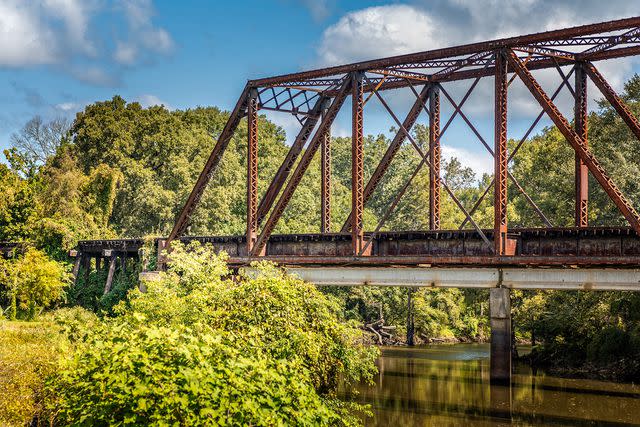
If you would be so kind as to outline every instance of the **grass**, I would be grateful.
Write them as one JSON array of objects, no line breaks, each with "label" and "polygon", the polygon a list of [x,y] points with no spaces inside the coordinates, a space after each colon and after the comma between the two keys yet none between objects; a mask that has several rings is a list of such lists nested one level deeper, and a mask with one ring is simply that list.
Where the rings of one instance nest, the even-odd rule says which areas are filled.
[{"label": "grass", "polygon": [[44,409],[44,388],[46,378],[57,369],[60,356],[67,353],[68,348],[57,326],[51,321],[29,322],[0,320],[0,426],[24,426],[40,419]]}]

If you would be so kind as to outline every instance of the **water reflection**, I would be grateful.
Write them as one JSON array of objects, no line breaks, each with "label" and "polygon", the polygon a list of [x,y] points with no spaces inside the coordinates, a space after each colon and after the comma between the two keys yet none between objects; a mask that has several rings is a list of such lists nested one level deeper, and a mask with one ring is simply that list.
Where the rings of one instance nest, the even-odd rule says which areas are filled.
[{"label": "water reflection", "polygon": [[541,369],[534,373],[527,364],[515,364],[511,385],[491,385],[489,373],[489,345],[459,344],[447,346],[434,346],[418,348],[384,348],[378,363],[380,372],[375,385],[360,385],[358,396],[348,396],[353,400],[371,404],[375,417],[365,419],[366,426],[383,426],[534,425],[594,425],[601,426],[640,425],[640,386],[602,381],[559,378],[547,375]]}]

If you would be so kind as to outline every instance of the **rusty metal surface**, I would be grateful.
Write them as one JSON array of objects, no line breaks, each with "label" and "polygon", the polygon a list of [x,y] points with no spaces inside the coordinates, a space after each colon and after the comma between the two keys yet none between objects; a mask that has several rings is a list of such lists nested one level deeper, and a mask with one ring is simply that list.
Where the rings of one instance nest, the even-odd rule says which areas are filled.
[{"label": "rusty metal surface", "polygon": [[[255,259],[266,259],[290,265],[416,265],[421,264],[475,266],[491,266],[495,265],[514,266],[532,265],[567,266],[640,266],[640,239],[632,228],[626,227],[594,227],[584,228],[573,227],[569,228],[530,228],[510,229],[507,241],[515,243],[514,256],[494,256],[491,248],[486,245],[476,230],[445,230],[394,232],[365,233],[365,239],[372,239],[371,256],[352,256],[351,233],[325,233],[282,235],[273,235],[268,243],[264,257],[247,257],[246,236],[200,236],[184,237],[180,239],[184,244],[194,241],[212,245],[215,250],[227,252],[232,265],[243,265]],[[107,250],[120,256],[135,258],[145,243],[143,239],[81,241],[78,245],[78,254],[87,257],[102,257]],[[483,230],[488,237],[492,238],[493,230]]]},{"label": "rusty metal surface", "polygon": [[[423,68],[428,65],[425,61],[448,59],[466,55],[472,55],[503,48],[533,45],[540,46],[548,42],[553,43],[564,40],[567,45],[584,45],[580,39],[572,43],[572,38],[595,34],[640,27],[640,17],[623,19],[550,31],[488,41],[446,48],[355,63],[284,75],[253,80],[249,82],[252,86],[264,86],[343,74],[351,72],[385,68],[411,64],[412,68]],[[610,40],[603,41],[593,40],[594,44],[612,43]],[[622,44],[622,39],[614,44],[614,45]],[[593,56],[604,52],[594,52]]]},{"label": "rusty metal surface", "polygon": [[364,202],[363,194],[364,188],[364,153],[363,140],[364,136],[363,121],[364,106],[363,91],[364,86],[363,77],[363,73],[354,73],[352,76],[352,82],[351,86],[352,94],[352,131],[351,154],[351,205],[352,219],[351,230],[353,255],[361,254],[364,245],[363,238],[364,233],[363,228]]},{"label": "rusty metal surface", "polygon": [[[584,68],[584,63],[577,63],[575,66],[575,95],[574,118],[574,123],[575,131],[588,146],[588,109],[587,86],[587,75]],[[577,153],[575,156],[575,225],[579,227],[588,227],[588,168]]]},{"label": "rusty metal surface", "polygon": [[342,85],[340,94],[334,99],[331,105],[328,109],[310,143],[287,184],[281,196],[274,207],[272,212],[258,238],[254,247],[254,253],[260,253],[265,246],[277,223],[282,215],[292,196],[313,158],[320,145],[325,132],[330,128],[335,118],[342,106],[351,88],[351,81],[347,78]]},{"label": "rusty metal surface", "polygon": [[321,225],[320,229],[321,233],[328,233],[331,229],[331,191],[332,187],[331,178],[331,158],[331,131],[328,127],[323,136],[321,148],[321,160],[320,164],[321,172]]},{"label": "rusty metal surface", "polygon": [[311,114],[306,119],[302,127],[291,146],[283,162],[279,168],[264,195],[258,207],[257,215],[258,226],[262,223],[264,218],[271,208],[275,200],[285,183],[294,165],[312,132],[320,119],[321,113],[330,99],[323,96],[319,98],[312,109]]},{"label": "rusty metal surface", "polygon": [[512,51],[508,55],[509,62],[525,85],[540,104],[553,122],[571,145],[581,160],[586,164],[590,171],[633,228],[640,234],[640,217],[626,196],[621,192],[602,167],[597,159],[589,149],[586,143],[571,127],[568,121],[560,112],[521,61]]},{"label": "rusty metal surface", "polygon": [[495,67],[495,88],[494,97],[495,101],[494,118],[495,122],[494,161],[494,231],[493,236],[495,255],[506,255],[507,225],[507,205],[508,201],[507,192],[508,164],[507,155],[507,89],[508,85],[507,72],[507,62],[505,50],[496,52]]},{"label": "rusty metal surface", "polygon": [[249,99],[247,117],[248,124],[247,143],[247,194],[246,198],[247,204],[247,218],[246,222],[247,226],[246,233],[247,239],[247,251],[251,252],[255,241],[258,224],[257,218],[258,176],[258,101],[256,91],[251,91]]},{"label": "rusty metal surface", "polygon": [[[235,260],[249,256],[331,258],[351,257],[358,260],[367,254],[373,257],[407,257],[415,260],[436,257],[439,263],[465,258],[464,264],[493,257],[495,263],[513,252],[516,262],[528,263],[527,257],[537,257],[537,261],[553,257],[589,261],[603,258],[629,260],[640,253],[636,240],[640,230],[640,217],[626,196],[616,187],[588,147],[586,75],[590,77],[634,134],[640,139],[640,123],[593,65],[594,61],[640,55],[640,17],[623,19],[343,65],[248,81],[167,240],[167,244],[185,234],[191,215],[241,119],[248,115],[247,212],[246,236],[223,238],[207,237],[201,238],[230,253]],[[610,229],[601,235],[579,234],[573,229],[556,229],[531,197],[509,171],[509,163],[546,113],[576,152],[576,225],[589,233],[600,233],[588,227],[588,171],[592,174],[636,232],[616,234]],[[440,144],[442,136],[455,118],[461,118],[480,142],[494,158],[494,180],[470,211],[440,175]],[[444,190],[466,217],[460,229],[471,223],[475,231],[441,232],[435,234],[401,234],[395,239],[381,229],[424,164],[429,166],[430,183],[428,204],[430,233],[439,229],[440,191]],[[352,100],[351,211],[341,230],[345,235],[330,233],[331,194],[330,127],[348,97]],[[260,109],[293,115],[303,126],[258,205],[257,200],[258,141],[257,114]],[[321,152],[321,239],[299,235],[289,238],[272,234],[319,148]],[[365,233],[362,220],[365,207],[405,139],[409,141],[420,156],[420,163],[389,202],[388,208],[373,233]],[[363,140],[364,106],[375,96],[393,119],[399,129],[365,187]],[[517,77],[521,79],[543,109],[511,153],[507,152],[507,90]],[[493,148],[461,108],[483,77],[495,78],[495,123]],[[547,228],[529,231],[508,229],[508,179],[525,198]],[[417,98],[403,121],[381,95],[382,91],[408,87]],[[492,230],[482,230],[472,216],[491,191],[493,186],[494,226]],[[550,98],[531,73],[543,69],[554,69],[563,80]],[[575,98],[575,120],[573,126],[559,111],[553,102],[564,86]],[[411,130],[423,110],[429,115],[429,148],[427,152],[413,137]],[[472,80],[471,86],[458,104],[453,99],[443,85],[460,80]],[[440,130],[440,92],[453,107],[453,112]],[[562,66],[572,66],[567,74]],[[573,88],[570,77],[575,73]]]},{"label": "rusty metal surface", "polygon": [[429,91],[429,149],[430,153],[429,164],[429,230],[436,230],[440,229],[440,165],[441,155],[440,132],[440,99],[438,87],[431,87]]}]

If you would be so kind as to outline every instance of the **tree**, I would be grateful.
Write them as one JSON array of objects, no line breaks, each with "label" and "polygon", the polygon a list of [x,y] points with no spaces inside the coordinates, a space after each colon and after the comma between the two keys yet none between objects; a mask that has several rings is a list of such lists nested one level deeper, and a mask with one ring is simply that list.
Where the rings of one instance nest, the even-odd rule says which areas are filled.
[{"label": "tree", "polygon": [[37,115],[26,123],[20,131],[11,135],[11,144],[15,150],[11,153],[24,159],[25,164],[28,169],[32,169],[45,163],[48,158],[54,155],[59,147],[68,140],[68,133],[71,125],[68,119],[62,117],[54,119],[48,122],[44,121],[41,116]]}]

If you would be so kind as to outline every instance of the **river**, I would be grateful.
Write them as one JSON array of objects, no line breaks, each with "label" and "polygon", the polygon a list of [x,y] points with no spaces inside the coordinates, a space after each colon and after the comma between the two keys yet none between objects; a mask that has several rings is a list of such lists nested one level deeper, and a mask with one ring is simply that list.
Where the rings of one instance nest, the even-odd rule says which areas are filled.
[{"label": "river", "polygon": [[358,385],[358,395],[349,398],[372,405],[374,416],[365,419],[365,426],[433,426],[566,425],[611,426],[640,425],[640,385],[580,379],[561,378],[547,374],[541,370],[533,371],[527,363],[515,363],[511,386],[491,385],[489,379],[489,344],[457,344],[419,347],[384,347],[378,362],[379,372],[374,385]]}]

